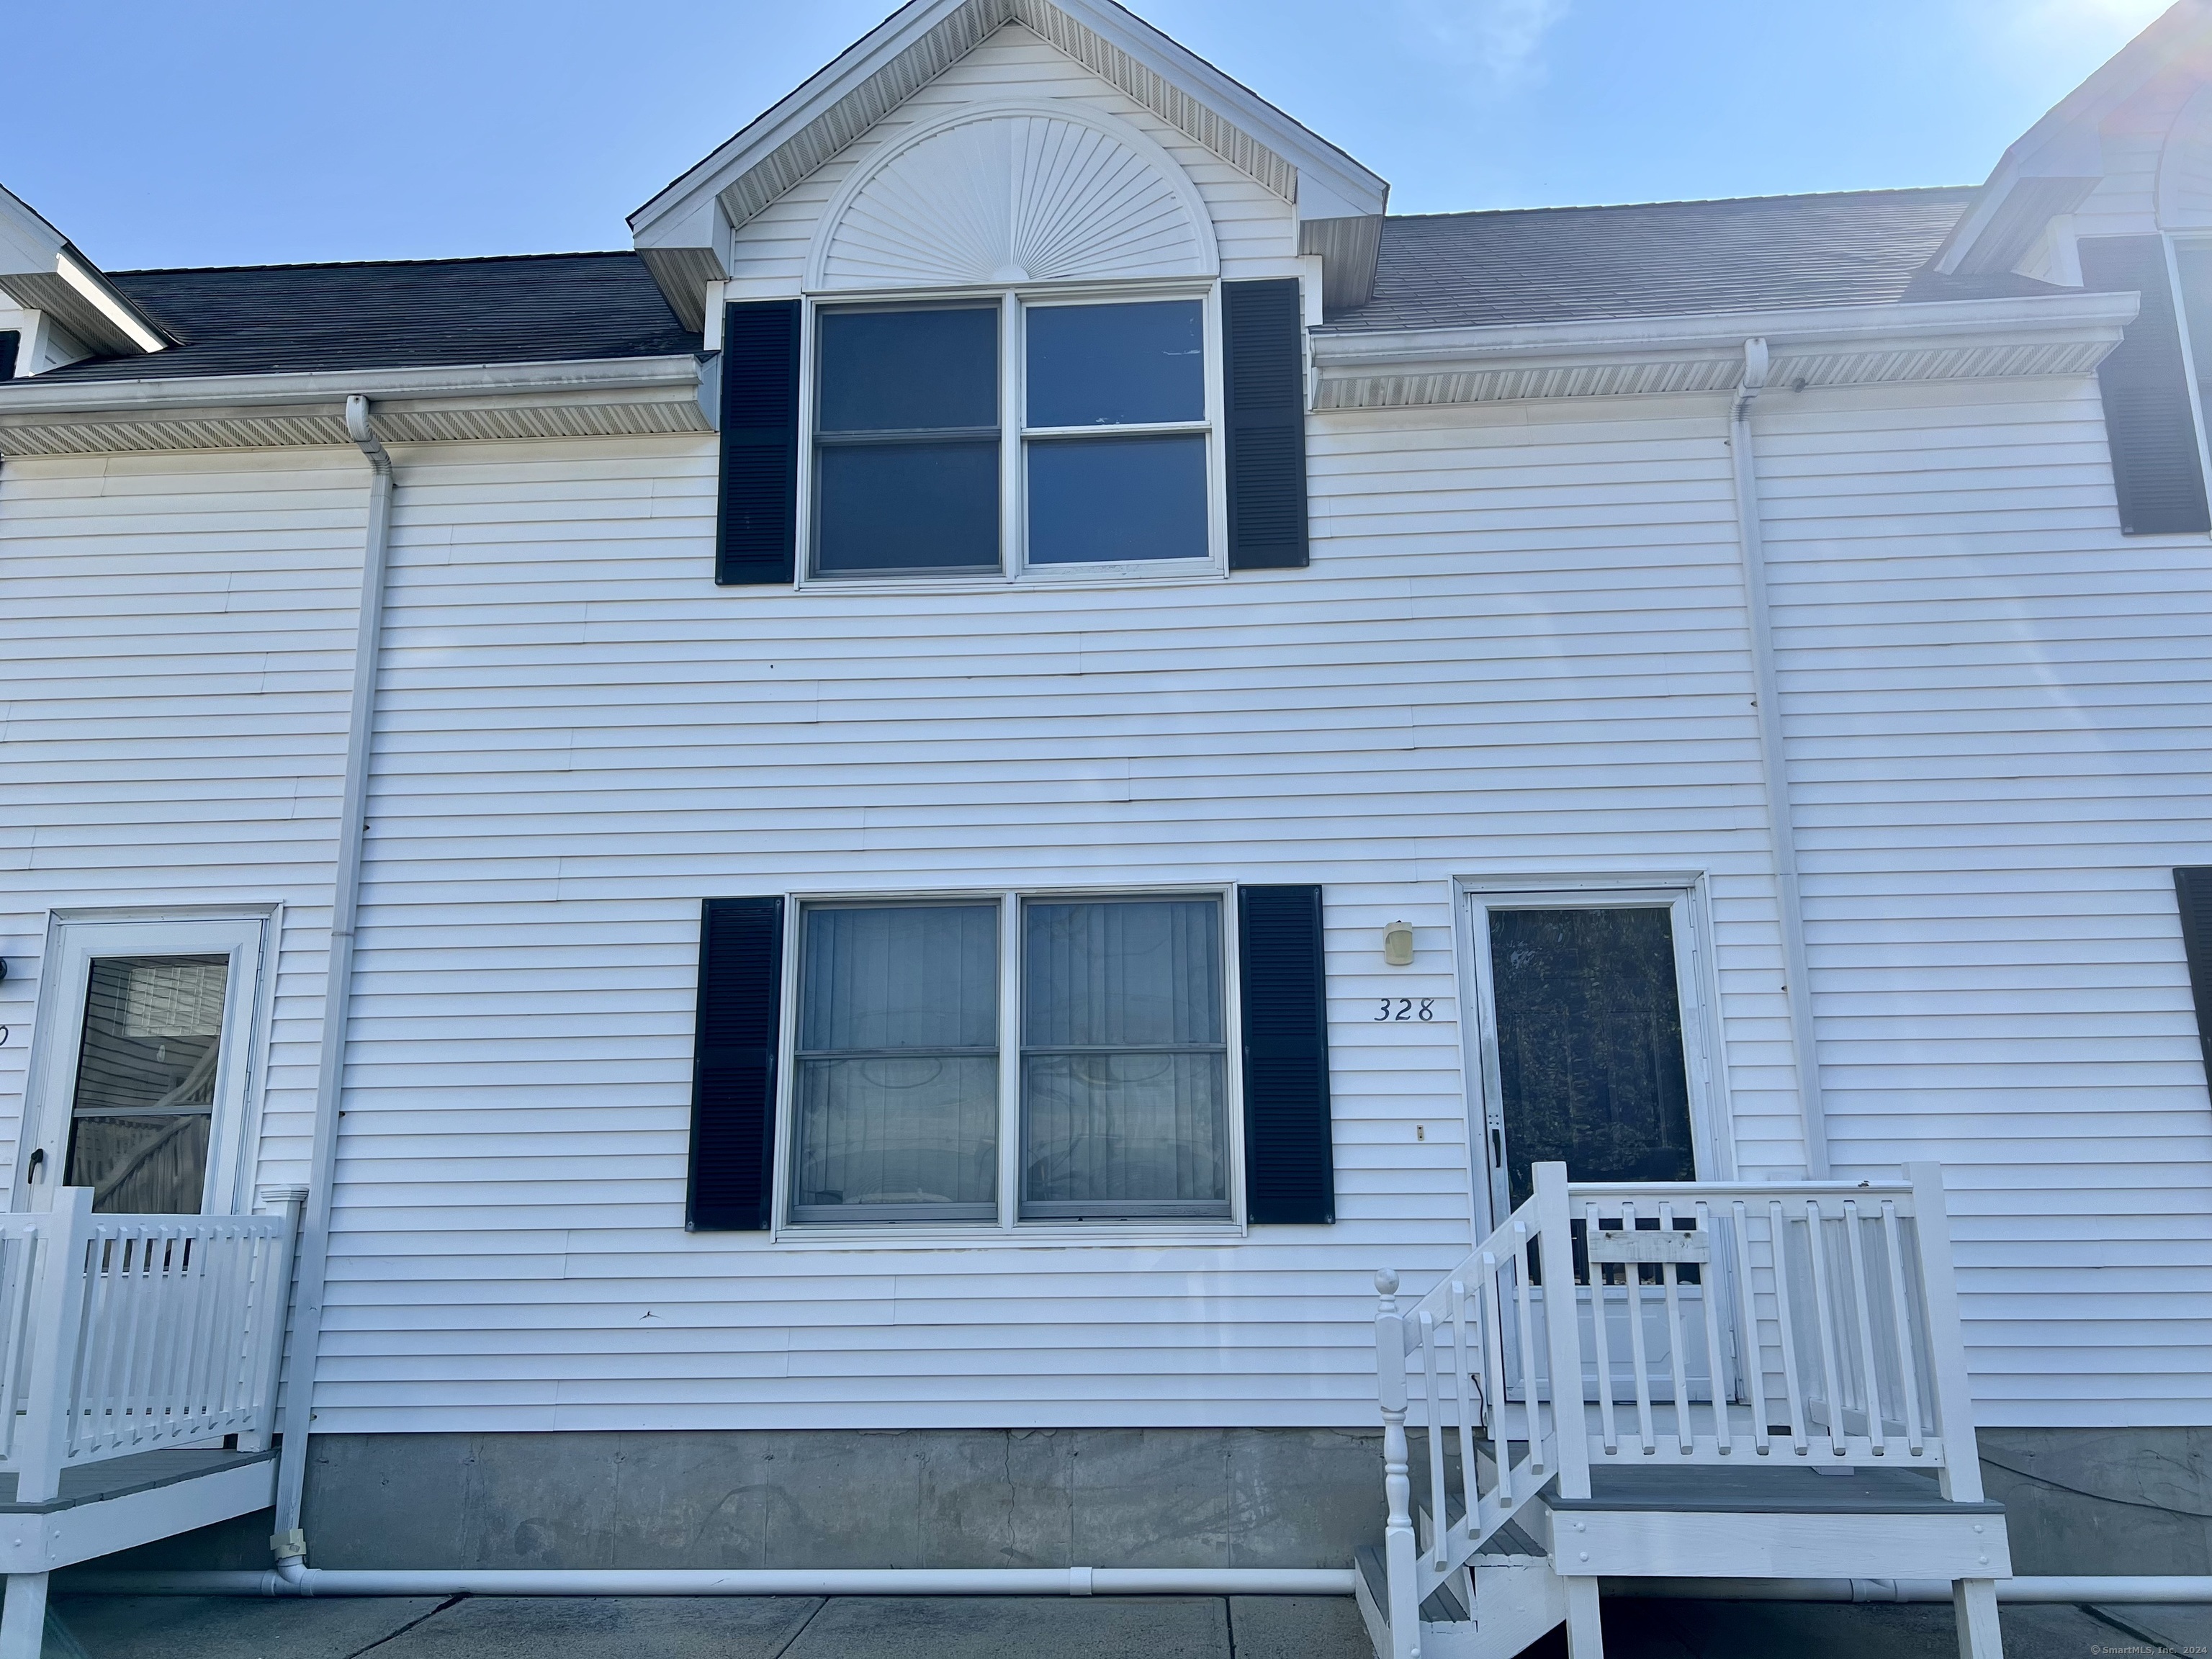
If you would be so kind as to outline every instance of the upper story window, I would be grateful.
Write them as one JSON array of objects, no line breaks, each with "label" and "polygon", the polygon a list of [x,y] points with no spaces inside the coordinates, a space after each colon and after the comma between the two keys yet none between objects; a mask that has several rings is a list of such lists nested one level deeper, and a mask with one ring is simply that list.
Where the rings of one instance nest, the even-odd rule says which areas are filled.
[{"label": "upper story window", "polygon": [[1206,571],[1214,567],[1215,427],[1207,355],[1208,302],[1199,295],[1065,301],[1010,295],[995,300],[823,308],[816,314],[811,574],[823,578],[1108,574],[1138,569]]}]

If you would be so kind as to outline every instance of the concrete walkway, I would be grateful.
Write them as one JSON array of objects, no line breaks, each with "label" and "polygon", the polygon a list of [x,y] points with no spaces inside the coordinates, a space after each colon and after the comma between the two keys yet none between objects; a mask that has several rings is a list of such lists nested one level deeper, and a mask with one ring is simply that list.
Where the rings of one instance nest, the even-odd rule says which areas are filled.
[{"label": "concrete walkway", "polygon": [[[513,1598],[282,1600],[62,1596],[54,1599],[44,1659],[1372,1659],[1353,1603],[1339,1598]],[[1611,1600],[1605,1606],[1608,1659],[1951,1659],[1958,1651],[1947,1606],[1833,1606]],[[2014,1607],[2002,1612],[2009,1659],[2212,1654],[2212,1608]],[[1565,1659],[1563,1633],[1528,1650],[1541,1659]]]}]

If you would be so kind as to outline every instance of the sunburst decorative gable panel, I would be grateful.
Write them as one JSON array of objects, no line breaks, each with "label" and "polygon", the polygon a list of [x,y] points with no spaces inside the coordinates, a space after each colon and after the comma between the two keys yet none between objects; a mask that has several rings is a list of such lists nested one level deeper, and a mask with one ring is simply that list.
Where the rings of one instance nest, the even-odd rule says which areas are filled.
[{"label": "sunburst decorative gable panel", "polygon": [[1000,111],[966,117],[919,135],[856,179],[825,222],[811,285],[836,290],[1063,280],[1193,276],[1212,274],[1217,257],[1202,203],[1171,158],[1140,134],[1116,132],[1095,118],[1055,112]]}]

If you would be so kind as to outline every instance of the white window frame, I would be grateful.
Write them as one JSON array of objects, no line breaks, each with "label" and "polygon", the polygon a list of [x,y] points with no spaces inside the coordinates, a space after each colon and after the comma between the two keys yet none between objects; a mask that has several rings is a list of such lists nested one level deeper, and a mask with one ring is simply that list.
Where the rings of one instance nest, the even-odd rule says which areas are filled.
[{"label": "white window frame", "polygon": [[[848,1249],[856,1243],[899,1247],[936,1241],[1029,1246],[1041,1242],[1146,1244],[1188,1240],[1218,1243],[1245,1233],[1241,1013],[1234,884],[1228,882],[1174,884],[1127,884],[1077,890],[1059,885],[1000,889],[795,891],[786,893],[776,1076],[774,1241]],[[1223,959],[1226,1216],[1079,1219],[1020,1216],[1024,1119],[1021,1090],[1024,902],[1089,902],[1195,897],[1215,898],[1219,905]],[[793,1219],[792,1187],[799,1149],[796,1133],[796,1064],[804,911],[810,905],[987,903],[998,906],[1000,990],[998,1164],[995,1219],[950,1220],[800,1221]]]},{"label": "white window frame", "polygon": [[[18,1141],[12,1201],[16,1209],[46,1209],[65,1176],[78,1057],[92,959],[116,956],[225,955],[229,963],[202,1214],[243,1214],[252,1209],[273,975],[267,967],[276,919],[274,913],[56,912],[50,918],[40,975],[21,1136]],[[38,1179],[29,1177],[34,1153],[43,1152]]]},{"label": "white window frame", "polygon": [[[855,293],[806,296],[800,350],[799,426],[803,447],[803,483],[797,499],[797,585],[800,589],[970,591],[1009,586],[1075,586],[1227,580],[1227,518],[1220,283],[1212,277],[1088,283],[1028,284]],[[816,428],[819,319],[823,312],[927,308],[980,302],[995,303],[1000,313],[1000,565],[996,572],[823,574],[817,570],[816,503],[819,484]],[[1203,559],[1123,561],[1030,567],[1027,562],[1027,441],[1031,438],[1105,435],[1199,433],[1206,441],[1207,556]],[[1205,416],[1199,422],[1032,429],[1026,423],[1025,316],[1029,309],[1065,305],[1190,301],[1200,301],[1204,336]]]},{"label": "white window frame", "polygon": [[1458,878],[1455,884],[1468,1118],[1469,1173],[1478,1237],[1486,1237],[1506,1215],[1505,1170],[1496,1154],[1504,1141],[1503,1101],[1487,912],[1498,908],[1665,908],[1671,919],[1695,1172],[1699,1180],[1734,1179],[1732,1122],[1720,1049],[1719,1006],[1706,882],[1702,873],[1635,872],[1597,877]]}]

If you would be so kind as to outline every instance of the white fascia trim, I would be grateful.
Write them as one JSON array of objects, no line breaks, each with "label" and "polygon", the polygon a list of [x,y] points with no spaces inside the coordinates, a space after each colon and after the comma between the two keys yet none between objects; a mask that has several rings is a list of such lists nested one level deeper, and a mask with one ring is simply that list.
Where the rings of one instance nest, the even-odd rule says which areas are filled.
[{"label": "white fascia trim", "polygon": [[65,247],[57,253],[57,273],[92,307],[145,353],[156,353],[167,349],[168,343],[146,325],[135,309],[95,270]]},{"label": "white fascia trim", "polygon": [[[1240,126],[1292,162],[1299,173],[1300,219],[1382,214],[1387,208],[1389,183],[1337,147],[1169,37],[1118,6],[1091,0],[1048,0],[1169,82],[1196,82],[1204,99],[1221,107]],[[1308,180],[1330,189],[1343,205],[1309,199]]]},{"label": "white fascia trim", "polygon": [[[652,245],[662,220],[687,216],[701,197],[713,198],[798,134],[823,112],[914,46],[971,0],[913,0],[628,216],[636,243]],[[1222,108],[1238,125],[1349,204],[1308,213],[1305,217],[1383,212],[1389,189],[1386,182],[1263,100],[1123,10],[1086,0],[1048,1],[1161,77]],[[991,27],[1018,20],[1015,0],[979,0],[1003,14]]]},{"label": "white fascia trim", "polygon": [[165,378],[75,382],[29,380],[0,384],[0,416],[14,414],[90,414],[330,404],[359,393],[374,399],[425,399],[566,392],[648,391],[697,386],[702,367],[696,356],[685,355],[635,359]]},{"label": "white fascia trim", "polygon": [[1923,342],[1948,336],[2012,331],[2061,338],[2113,338],[2136,316],[2139,301],[2133,293],[2086,294],[1862,307],[1753,311],[1504,326],[1315,334],[1312,342],[1316,360],[1325,369],[1375,368],[1462,364],[1494,357],[1739,349],[1747,337],[1765,337],[1771,347],[1864,343],[1889,340]]},{"label": "white fascia trim", "polygon": [[1935,258],[1934,269],[1952,275],[1969,262],[1978,240],[2003,216],[2010,192],[2025,180],[2039,177],[2098,177],[2103,173],[2099,123],[2178,55],[2190,35],[2212,23],[2212,0],[2180,0],[2072,90],[2006,149],[1983,186],[1982,194],[1953,228]]}]

